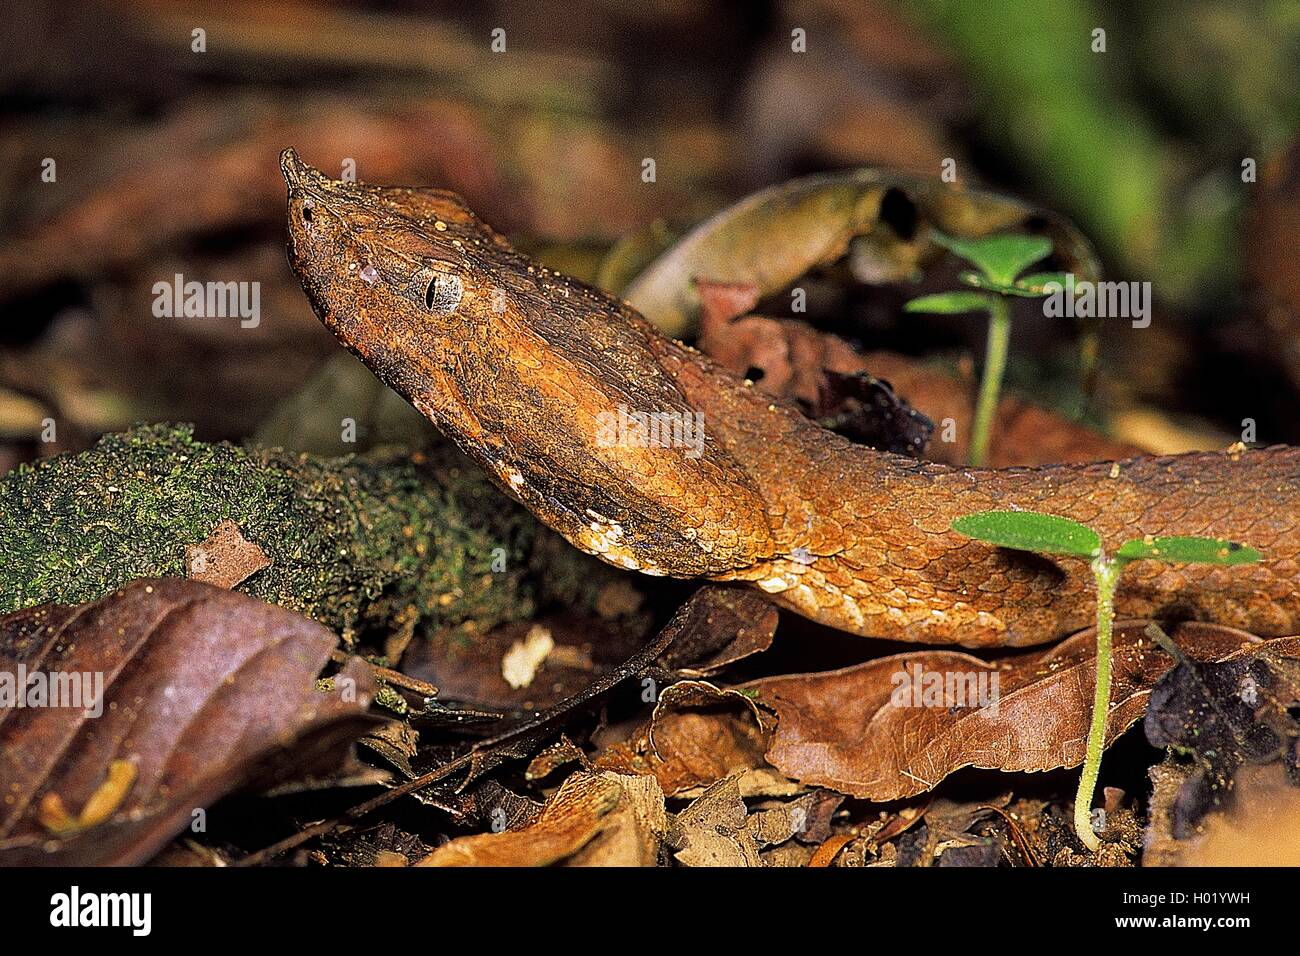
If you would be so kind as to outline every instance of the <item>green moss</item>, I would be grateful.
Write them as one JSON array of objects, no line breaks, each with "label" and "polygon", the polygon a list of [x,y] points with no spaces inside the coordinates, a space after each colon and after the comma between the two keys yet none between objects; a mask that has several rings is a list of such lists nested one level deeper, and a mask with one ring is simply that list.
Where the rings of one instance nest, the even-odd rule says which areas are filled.
[{"label": "green moss", "polygon": [[[391,630],[413,606],[422,630],[464,627],[474,630],[533,614],[542,572],[570,580],[608,581],[608,574],[592,572],[595,562],[572,549],[547,548],[543,569],[533,554],[551,536],[523,509],[508,500],[452,449],[437,449],[418,459],[351,456],[327,460],[280,451],[198,442],[188,426],[149,425],[105,436],[90,450],[21,467],[0,479],[0,614],[44,602],[76,603],[101,597],[135,577],[183,575],[185,547],[203,541],[223,519],[232,519],[273,561],[238,588],[244,592],[313,617],[352,640],[358,632]],[[495,549],[504,549],[505,571],[492,571]],[[577,596],[585,604],[593,593]]]},{"label": "green moss", "polygon": [[390,686],[381,681],[378,685],[374,700],[375,704],[401,716],[407,715],[409,707],[404,697]]}]

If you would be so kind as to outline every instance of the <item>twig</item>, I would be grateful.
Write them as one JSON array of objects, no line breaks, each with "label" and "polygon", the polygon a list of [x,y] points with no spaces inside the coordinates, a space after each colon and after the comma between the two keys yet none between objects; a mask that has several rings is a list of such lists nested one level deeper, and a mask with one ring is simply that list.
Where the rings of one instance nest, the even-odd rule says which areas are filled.
[{"label": "twig", "polygon": [[316,824],[241,859],[233,865],[252,866],[263,864],[308,841],[328,833],[341,825],[359,819],[400,798],[441,782],[461,770],[470,770],[465,783],[513,755],[510,751],[511,746],[527,746],[530,741],[547,733],[558,718],[606,693],[622,681],[638,674],[658,658],[689,624],[693,603],[689,600],[652,641],[619,666],[598,679],[585,690],[553,706],[533,719],[477,744],[464,754],[439,767],[345,811],[341,816]]},{"label": "twig", "polygon": [[396,670],[375,664],[358,655],[353,655],[337,649],[331,655],[331,660],[339,664],[344,664],[353,659],[358,659],[373,669],[378,678],[391,685],[428,698],[436,697],[439,691],[435,685],[410,676]]}]

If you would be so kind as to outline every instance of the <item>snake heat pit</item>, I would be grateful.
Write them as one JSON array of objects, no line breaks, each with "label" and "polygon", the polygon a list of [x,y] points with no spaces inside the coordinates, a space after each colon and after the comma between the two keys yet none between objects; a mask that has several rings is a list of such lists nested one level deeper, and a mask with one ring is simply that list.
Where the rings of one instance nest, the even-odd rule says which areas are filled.
[{"label": "snake heat pit", "polygon": [[[1115,606],[1120,617],[1209,620],[1269,637],[1300,632],[1300,448],[1284,447],[1074,465],[980,470],[940,465],[875,451],[827,431],[659,331],[626,304],[585,284],[535,265],[484,224],[453,193],[432,189],[387,188],[334,181],[306,165],[290,150],[284,153],[291,263],[323,323],[372,370],[493,475],[505,490],[576,546],[616,565],[646,573],[749,583],[812,620],[865,636],[939,644],[1014,646],[1050,641],[1092,624],[1092,574],[1083,559],[1048,560],[983,544],[948,530],[957,516],[987,509],[1029,509],[1066,516],[1096,528],[1108,548],[1137,535],[1205,535],[1250,543],[1265,555],[1259,564],[1224,567],[1138,562],[1126,573]],[[599,440],[612,414],[658,413],[704,423],[702,442],[662,447]]]}]

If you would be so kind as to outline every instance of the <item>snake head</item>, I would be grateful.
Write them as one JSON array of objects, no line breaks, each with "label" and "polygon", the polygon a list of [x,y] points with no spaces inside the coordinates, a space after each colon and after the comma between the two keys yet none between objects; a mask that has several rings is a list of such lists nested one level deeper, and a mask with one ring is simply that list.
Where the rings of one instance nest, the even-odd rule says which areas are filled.
[{"label": "snake head", "polygon": [[291,148],[281,154],[281,168],[288,187],[288,258],[319,318],[333,334],[384,380],[440,426],[475,427],[448,368],[457,361],[490,349],[503,338],[504,323],[490,331],[492,291],[482,282],[486,273],[475,246],[497,240],[454,193],[440,190],[378,187],[333,179],[301,161]]},{"label": "snake head", "polygon": [[[723,452],[654,351],[660,337],[623,302],[529,261],[477,218],[457,195],[443,190],[378,187],[330,179],[286,149],[280,161],[288,187],[289,260],[322,322],[386,384],[395,390],[497,478],[508,491],[578,546],[623,567],[690,575],[715,573],[750,564],[755,541],[764,545],[767,527],[760,500],[742,470]],[[645,415],[656,416],[656,441],[639,442]]]}]

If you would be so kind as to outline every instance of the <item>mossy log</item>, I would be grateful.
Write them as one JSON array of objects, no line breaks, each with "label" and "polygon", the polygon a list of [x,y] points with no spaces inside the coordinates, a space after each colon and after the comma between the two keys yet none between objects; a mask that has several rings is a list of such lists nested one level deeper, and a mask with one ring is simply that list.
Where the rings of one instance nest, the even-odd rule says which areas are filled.
[{"label": "mossy log", "polygon": [[309,616],[339,631],[350,642],[359,634],[417,625],[419,629],[481,629],[534,614],[540,600],[559,599],[588,607],[613,570],[568,547],[495,488],[473,465],[445,446],[411,457],[375,454],[325,459],[273,449],[197,442],[189,425],[146,425],[106,436],[88,451],[24,465],[0,479],[0,614],[45,602],[75,603],[97,599],[136,577],[185,574],[185,547],[203,542],[224,519],[234,520],[246,538],[260,546],[272,563],[241,584],[238,590]]}]

